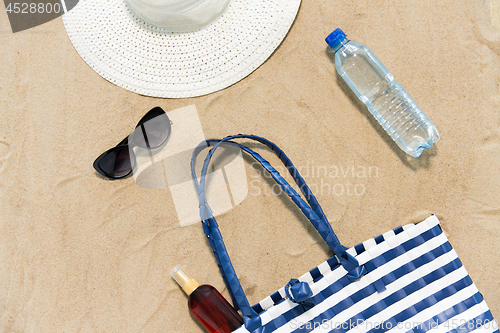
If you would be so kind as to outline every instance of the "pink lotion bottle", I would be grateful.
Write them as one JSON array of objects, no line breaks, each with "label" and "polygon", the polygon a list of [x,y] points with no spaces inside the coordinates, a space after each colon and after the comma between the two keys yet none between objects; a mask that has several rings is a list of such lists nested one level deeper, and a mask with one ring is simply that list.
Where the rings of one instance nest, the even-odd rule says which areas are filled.
[{"label": "pink lotion bottle", "polygon": [[227,301],[215,288],[209,285],[199,285],[195,280],[191,278],[185,273],[180,265],[171,270],[171,275],[177,283],[181,286],[183,290],[188,296],[188,306],[191,313],[209,333],[228,333],[232,332],[243,325],[243,318]]}]

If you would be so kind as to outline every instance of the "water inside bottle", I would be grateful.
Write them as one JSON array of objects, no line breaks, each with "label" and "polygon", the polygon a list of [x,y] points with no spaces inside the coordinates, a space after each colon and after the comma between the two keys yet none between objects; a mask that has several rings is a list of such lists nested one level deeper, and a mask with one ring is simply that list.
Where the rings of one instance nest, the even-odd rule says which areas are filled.
[{"label": "water inside bottle", "polygon": [[358,53],[344,59],[340,73],[356,94],[367,106],[374,116],[403,151],[414,157],[419,156],[424,149],[430,148],[439,137],[435,128],[400,84],[395,81],[391,73],[382,66],[375,67],[373,64],[379,60],[372,59],[367,55]]}]

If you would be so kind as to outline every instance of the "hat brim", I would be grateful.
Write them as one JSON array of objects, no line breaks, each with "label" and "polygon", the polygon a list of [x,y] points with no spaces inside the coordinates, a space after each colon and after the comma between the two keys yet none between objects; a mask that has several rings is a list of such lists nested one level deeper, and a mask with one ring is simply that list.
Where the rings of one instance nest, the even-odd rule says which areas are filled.
[{"label": "hat brim", "polygon": [[137,15],[123,0],[81,0],[76,7],[62,17],[69,37],[76,50],[89,66],[105,79],[119,86],[142,95],[167,98],[181,98],[205,95],[225,88],[239,81],[250,74],[264,62],[280,44],[291,27],[300,6],[300,0],[232,0],[227,9],[216,21],[202,29],[187,33],[171,33],[160,27],[150,24]]}]

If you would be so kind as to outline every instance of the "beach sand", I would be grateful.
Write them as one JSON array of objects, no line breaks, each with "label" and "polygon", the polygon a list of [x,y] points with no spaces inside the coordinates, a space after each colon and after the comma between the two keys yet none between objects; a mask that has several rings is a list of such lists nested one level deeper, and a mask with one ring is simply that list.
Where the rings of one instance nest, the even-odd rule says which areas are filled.
[{"label": "beach sand", "polygon": [[[84,332],[203,332],[188,313],[186,297],[171,278],[168,272],[179,263],[199,282],[213,285],[229,298],[200,223],[180,227],[170,189],[150,190],[138,187],[132,178],[111,182],[97,175],[91,165],[98,155],[121,140],[150,108],[158,105],[167,111],[195,104],[206,138],[221,138],[231,134],[245,133],[263,136],[278,144],[304,173],[307,183],[317,189],[317,198],[343,244],[350,247],[404,224],[422,221],[434,212],[449,240],[497,319],[500,315],[500,281],[497,270],[500,259],[500,1],[474,1],[450,0],[318,1],[304,0],[289,34],[272,56],[256,71],[237,84],[210,95],[187,99],[159,99],[141,96],[111,84],[93,71],[77,54],[67,36],[61,18],[23,32],[12,34],[5,11],[0,11],[0,297],[0,332]],[[247,178],[252,181],[247,197],[233,209],[217,217],[228,251],[251,304],[258,302],[327,259],[331,254],[325,243],[287,197],[273,195],[273,183],[261,177],[249,158],[245,158]],[[323,38],[339,26],[354,40],[368,45],[401,83],[439,130],[441,140],[417,159],[409,158],[396,146],[336,73]],[[275,166],[280,161],[267,150],[254,146]],[[318,175],[323,168],[353,171]]]}]

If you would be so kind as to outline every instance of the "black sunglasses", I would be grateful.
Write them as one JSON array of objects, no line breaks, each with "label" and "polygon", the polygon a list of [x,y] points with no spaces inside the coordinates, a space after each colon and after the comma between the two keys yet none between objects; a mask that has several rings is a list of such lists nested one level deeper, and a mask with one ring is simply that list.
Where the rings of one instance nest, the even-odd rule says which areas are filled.
[{"label": "black sunglasses", "polygon": [[[98,173],[110,179],[120,179],[126,177],[131,174],[136,162],[135,156],[129,147],[136,146],[143,148],[152,149],[159,147],[166,142],[171,132],[171,122],[164,110],[159,107],[155,107],[142,117],[133,133],[124,139],[114,147],[101,154],[94,162],[93,166]],[[141,130],[138,130],[139,126]]]}]

